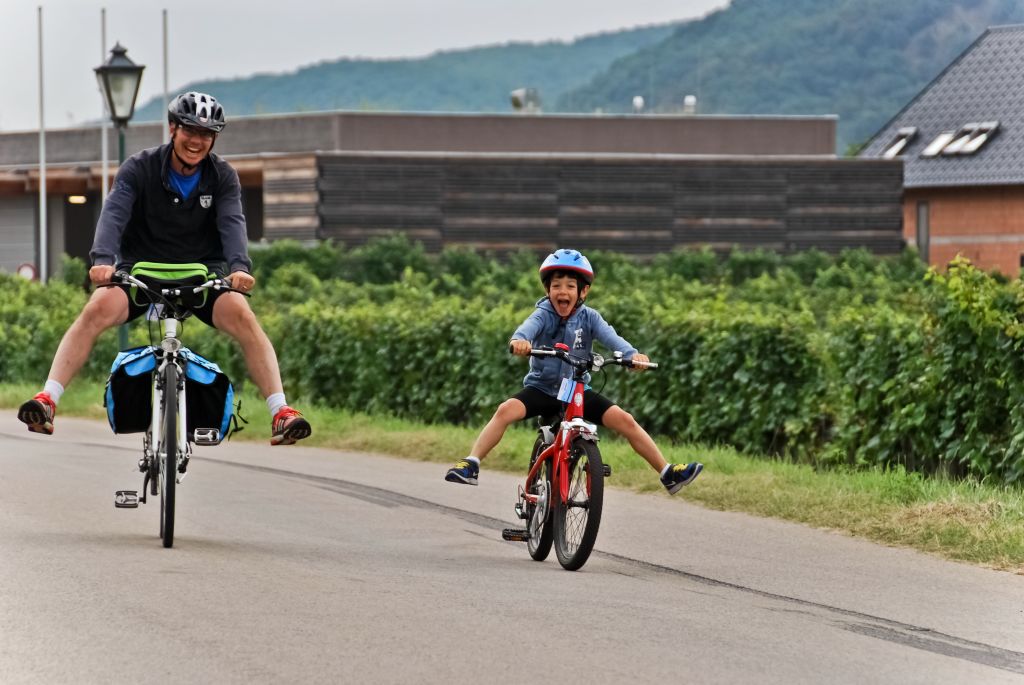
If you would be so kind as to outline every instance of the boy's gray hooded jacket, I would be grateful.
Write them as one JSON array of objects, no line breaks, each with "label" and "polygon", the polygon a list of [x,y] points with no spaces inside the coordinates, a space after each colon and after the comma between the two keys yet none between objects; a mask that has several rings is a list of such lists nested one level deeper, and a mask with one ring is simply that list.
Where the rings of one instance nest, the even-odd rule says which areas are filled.
[{"label": "boy's gray hooded jacket", "polygon": [[[566,344],[574,353],[591,353],[593,341],[597,340],[610,350],[622,352],[627,360],[638,351],[609,325],[597,311],[584,305],[579,306],[564,322],[556,312],[549,299],[545,297],[538,301],[535,311],[516,329],[511,339],[527,340],[535,347],[547,346],[552,347],[559,342]],[[524,377],[524,386],[535,388],[551,396],[557,396],[562,379],[572,377],[572,367],[553,357],[530,357],[530,372]]]}]

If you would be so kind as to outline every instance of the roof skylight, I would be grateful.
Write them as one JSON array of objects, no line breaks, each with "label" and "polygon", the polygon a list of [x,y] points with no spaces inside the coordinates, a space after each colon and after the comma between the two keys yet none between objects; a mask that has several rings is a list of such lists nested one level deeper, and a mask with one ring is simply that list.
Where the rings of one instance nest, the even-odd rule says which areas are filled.
[{"label": "roof skylight", "polygon": [[999,125],[999,121],[983,122],[973,134],[971,139],[966,142],[959,150],[959,154],[972,154],[982,147],[987,141],[993,137],[997,130]]},{"label": "roof skylight", "polygon": [[948,143],[954,139],[956,131],[944,131],[937,136],[921,153],[921,157],[936,157]]},{"label": "roof skylight", "polygon": [[901,154],[909,143],[917,134],[917,127],[903,127],[898,130],[896,136],[887,148],[882,154],[882,158],[891,159]]},{"label": "roof skylight", "polygon": [[966,124],[956,131],[946,131],[938,135],[921,153],[921,157],[935,157],[941,154],[945,156],[962,155],[969,155],[976,152],[993,137],[999,126],[999,121],[989,121],[987,122],[974,122]]}]

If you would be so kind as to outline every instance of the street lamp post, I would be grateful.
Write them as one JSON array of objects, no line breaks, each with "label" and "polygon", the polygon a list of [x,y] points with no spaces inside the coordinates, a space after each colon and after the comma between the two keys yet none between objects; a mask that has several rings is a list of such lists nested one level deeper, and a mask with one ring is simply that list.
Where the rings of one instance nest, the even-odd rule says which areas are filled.
[{"label": "street lamp post", "polygon": [[[126,56],[127,49],[117,43],[111,50],[111,55],[105,63],[94,69],[111,119],[118,131],[118,169],[125,162],[125,128],[133,115],[144,66],[136,64]],[[121,325],[118,334],[119,349],[126,349],[128,345],[128,332],[127,325]]]}]

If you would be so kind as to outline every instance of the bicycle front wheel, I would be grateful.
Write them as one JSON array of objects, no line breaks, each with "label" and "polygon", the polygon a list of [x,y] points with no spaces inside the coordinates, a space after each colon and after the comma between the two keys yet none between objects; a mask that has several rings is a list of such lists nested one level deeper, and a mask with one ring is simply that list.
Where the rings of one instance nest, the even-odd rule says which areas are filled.
[{"label": "bicycle front wheel", "polygon": [[177,401],[178,369],[174,363],[167,363],[164,372],[162,399],[163,404],[162,449],[156,456],[159,461],[161,501],[160,526],[162,541],[165,548],[172,548],[174,536],[175,501],[178,440],[178,405]]},{"label": "bicycle front wheel", "polygon": [[599,449],[593,441],[577,438],[570,447],[567,472],[562,475],[568,482],[568,492],[564,502],[561,493],[562,488],[556,485],[553,494],[555,502],[554,515],[554,540],[556,555],[560,564],[567,570],[577,570],[585,564],[593,549],[599,528],[603,502],[604,473]]},{"label": "bicycle front wheel", "polygon": [[[551,523],[551,477],[550,472],[551,460],[547,459],[541,467],[532,481],[527,484],[527,491],[538,496],[538,503],[527,505],[527,516],[529,537],[527,543],[528,550],[532,558],[537,561],[542,561],[546,559],[550,552],[553,536],[553,527]],[[547,446],[539,436],[535,443],[530,461],[531,469],[538,456]]]}]

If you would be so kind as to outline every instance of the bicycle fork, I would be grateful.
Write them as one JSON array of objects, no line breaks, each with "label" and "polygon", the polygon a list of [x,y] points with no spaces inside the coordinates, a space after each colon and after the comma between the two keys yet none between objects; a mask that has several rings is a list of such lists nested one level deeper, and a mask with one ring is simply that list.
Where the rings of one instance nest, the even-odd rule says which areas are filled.
[{"label": "bicycle fork", "polygon": [[176,482],[180,483],[185,475],[189,459],[190,445],[186,437],[186,406],[184,384],[184,374],[179,374],[180,387],[172,389],[164,387],[164,370],[167,364],[177,363],[177,355],[170,348],[176,340],[176,327],[166,326],[167,330],[164,345],[165,353],[160,364],[155,371],[152,393],[152,415],[150,428],[144,436],[143,457],[138,463],[138,468],[144,475],[141,498],[136,490],[119,490],[115,492],[115,508],[137,508],[139,504],[147,502],[147,491],[154,495],[159,494],[159,485],[158,470],[162,467],[165,447],[160,440],[154,441],[153,436],[161,435],[164,418],[164,398],[173,393],[179,419],[177,429],[179,446],[175,461],[176,465]]},{"label": "bicycle fork", "polygon": [[[554,506],[554,497],[560,497],[562,502],[568,502],[570,495],[569,490],[570,486],[568,470],[569,458],[568,452],[573,442],[578,439],[597,441],[596,427],[585,423],[580,418],[562,424],[563,432],[558,432],[554,444],[550,444],[538,455],[527,476],[527,483],[534,482],[542,466],[542,462],[550,460],[551,466],[551,479],[536,486],[538,492],[527,492],[523,485],[518,485],[518,499],[513,508],[517,517],[530,525],[530,517],[539,509],[543,512],[542,516],[545,520]],[[530,529],[505,528],[502,532],[503,540],[525,542],[530,540]],[[612,474],[610,465],[603,463],[601,477],[610,477]],[[589,493],[592,474],[588,473],[586,486]]]}]

